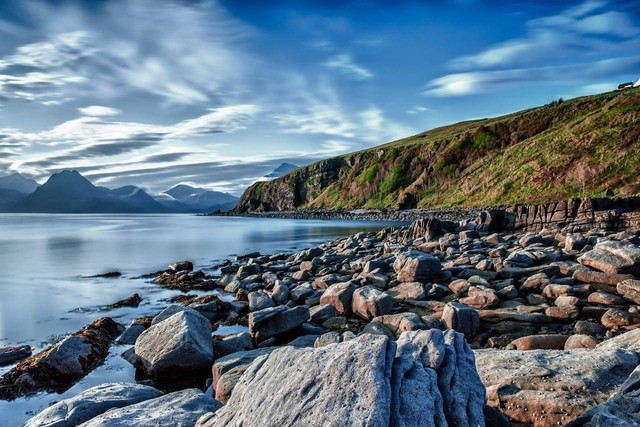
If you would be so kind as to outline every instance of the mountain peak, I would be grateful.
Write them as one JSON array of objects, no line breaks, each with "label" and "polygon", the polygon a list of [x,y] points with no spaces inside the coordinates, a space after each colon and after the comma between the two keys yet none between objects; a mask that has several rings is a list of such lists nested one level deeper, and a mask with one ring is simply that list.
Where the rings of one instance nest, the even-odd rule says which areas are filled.
[{"label": "mountain peak", "polygon": [[38,187],[38,183],[31,179],[26,178],[18,172],[15,172],[11,174],[6,176],[0,177],[0,188],[5,189],[16,191],[23,194],[28,194],[34,191]]}]

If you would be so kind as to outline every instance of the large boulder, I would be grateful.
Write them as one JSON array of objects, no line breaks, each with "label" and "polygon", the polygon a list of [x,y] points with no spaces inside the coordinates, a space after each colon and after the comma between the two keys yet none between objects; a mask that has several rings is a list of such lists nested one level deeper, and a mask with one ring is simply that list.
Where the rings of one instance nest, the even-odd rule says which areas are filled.
[{"label": "large boulder", "polygon": [[419,251],[408,251],[397,256],[393,266],[396,273],[397,273],[399,282],[436,282],[442,280],[443,274],[441,261],[435,256]]},{"label": "large boulder", "polygon": [[82,424],[83,427],[115,427],[119,426],[138,427],[192,427],[203,414],[217,411],[222,405],[211,396],[196,389],[186,389],[148,400],[132,405],[110,410]]},{"label": "large boulder", "polygon": [[573,420],[591,407],[605,402],[608,398],[625,380],[640,362],[637,352],[625,350],[576,349],[578,350],[535,350],[525,351],[477,350],[475,353],[478,372],[487,390],[488,404],[498,409],[513,421],[536,426],[563,425]]},{"label": "large boulder", "polygon": [[372,286],[366,286],[356,290],[353,294],[352,309],[353,313],[362,318],[368,320],[378,316],[390,313],[393,307],[393,298],[388,293],[380,291],[380,290]]},{"label": "large boulder", "polygon": [[304,323],[309,319],[309,309],[305,306],[299,306],[292,308],[285,306],[279,306],[264,309],[250,313],[248,320],[249,328],[249,332],[256,342],[261,342],[269,338],[276,336],[294,329]]},{"label": "large boulder", "polygon": [[51,392],[60,392],[66,390],[78,380],[103,363],[108,354],[110,345],[123,331],[124,327],[110,318],[104,317],[91,323],[81,330],[19,363],[8,372],[4,374],[0,380],[0,399],[10,400],[17,397],[29,395],[45,390]]},{"label": "large boulder", "polygon": [[305,348],[282,347],[265,356],[257,358],[241,377],[225,407],[214,413],[203,416],[198,422],[198,427],[210,427],[222,425],[247,427],[284,425],[295,426],[321,425],[415,426],[450,425],[484,425],[484,388],[475,370],[473,354],[461,334],[451,331],[444,334],[438,330],[407,332],[400,337],[397,344],[385,336],[365,334],[353,339],[313,349]]},{"label": "large boulder", "polygon": [[616,274],[640,274],[640,248],[634,244],[613,240],[602,242],[597,244],[594,249],[584,254],[577,260],[582,264],[607,273]]},{"label": "large boulder", "polygon": [[88,389],[74,397],[57,402],[26,422],[23,427],[71,427],[76,426],[101,414],[113,408],[119,408],[162,396],[160,391],[152,387],[135,383],[105,383]]},{"label": "large boulder", "polygon": [[213,343],[211,337],[212,328],[208,319],[193,309],[185,308],[159,322],[154,324],[139,336],[135,344],[135,352],[147,373],[155,377],[174,376],[185,372],[194,371],[208,370],[213,362]]}]

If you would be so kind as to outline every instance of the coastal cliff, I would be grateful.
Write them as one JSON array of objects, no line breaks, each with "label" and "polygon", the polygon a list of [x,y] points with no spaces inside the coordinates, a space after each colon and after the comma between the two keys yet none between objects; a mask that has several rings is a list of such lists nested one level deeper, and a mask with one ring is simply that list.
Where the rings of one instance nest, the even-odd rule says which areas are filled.
[{"label": "coastal cliff", "polygon": [[371,209],[440,208],[529,204],[557,201],[577,197],[598,197],[608,190],[619,196],[631,196],[640,193],[640,90],[635,89],[623,92],[618,91],[558,102],[496,118],[470,121],[439,128],[404,139],[369,149],[328,159],[300,168],[272,181],[256,183],[246,190],[233,212],[239,213],[281,211],[306,208],[335,210],[360,208]]}]

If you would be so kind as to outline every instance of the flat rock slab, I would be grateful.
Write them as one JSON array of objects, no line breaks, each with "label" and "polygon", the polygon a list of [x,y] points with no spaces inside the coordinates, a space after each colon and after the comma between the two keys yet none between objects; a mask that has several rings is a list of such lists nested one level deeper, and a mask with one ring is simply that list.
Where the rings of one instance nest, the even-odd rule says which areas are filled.
[{"label": "flat rock slab", "polygon": [[106,383],[88,389],[72,398],[66,399],[54,404],[26,422],[24,427],[74,427],[111,409],[124,407],[162,396],[160,391],[152,387],[134,383]]},{"label": "flat rock slab", "polygon": [[28,345],[22,345],[24,346],[8,347],[0,348],[0,366],[7,365],[26,358],[32,355],[32,348]]},{"label": "flat rock slab", "polygon": [[256,342],[260,342],[272,337],[282,334],[298,327],[309,319],[309,309],[305,306],[298,306],[294,308],[290,308],[286,306],[279,306],[264,309],[250,313],[248,320],[249,328],[249,332]]},{"label": "flat rock slab", "polygon": [[208,395],[196,389],[186,389],[132,405],[110,410],[82,424],[81,427],[146,427],[150,426],[159,427],[192,427],[203,414],[216,411],[223,405]]},{"label": "flat rock slab", "polygon": [[487,390],[488,404],[498,409],[513,421],[538,426],[561,425],[568,423],[593,406],[604,403],[613,392],[621,385],[640,362],[637,352],[625,350],[576,349],[578,350],[542,350],[520,351],[481,350],[475,351],[477,370]]},{"label": "flat rock slab", "polygon": [[3,376],[0,380],[0,399],[11,400],[21,396],[31,395],[44,390],[51,392],[61,392],[68,389],[78,380],[103,363],[107,355],[111,344],[125,328],[111,318],[105,317],[91,323],[81,330],[19,363]]}]

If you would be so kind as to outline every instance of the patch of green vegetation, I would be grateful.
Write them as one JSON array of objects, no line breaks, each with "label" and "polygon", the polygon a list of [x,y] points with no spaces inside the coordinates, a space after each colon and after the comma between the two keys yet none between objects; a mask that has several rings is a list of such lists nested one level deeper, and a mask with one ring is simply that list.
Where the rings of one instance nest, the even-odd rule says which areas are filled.
[{"label": "patch of green vegetation", "polygon": [[372,182],[379,170],[379,167],[377,163],[363,170],[361,174],[360,175],[360,182],[364,184]]},{"label": "patch of green vegetation", "polygon": [[379,191],[382,195],[386,195],[401,187],[403,185],[405,178],[405,172],[403,168],[394,164],[389,173],[380,184]]},{"label": "patch of green vegetation", "polygon": [[473,139],[473,147],[480,150],[487,150],[493,147],[494,143],[499,139],[494,135],[482,129]]}]

